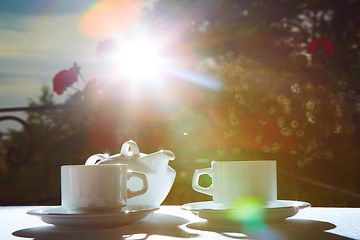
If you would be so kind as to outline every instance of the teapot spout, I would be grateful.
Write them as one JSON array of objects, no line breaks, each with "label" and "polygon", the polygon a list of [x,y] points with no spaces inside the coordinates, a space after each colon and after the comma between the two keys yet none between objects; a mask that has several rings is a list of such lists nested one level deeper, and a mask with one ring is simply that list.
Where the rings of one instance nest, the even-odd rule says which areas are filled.
[{"label": "teapot spout", "polygon": [[160,150],[160,152],[161,152],[165,155],[167,156],[168,160],[174,160],[175,158],[175,156],[173,152],[169,150]]},{"label": "teapot spout", "polygon": [[175,156],[173,152],[169,150],[161,150],[157,152],[147,155],[144,156],[140,158],[143,161],[155,171],[159,171],[159,170],[168,166],[168,162],[175,159]]}]

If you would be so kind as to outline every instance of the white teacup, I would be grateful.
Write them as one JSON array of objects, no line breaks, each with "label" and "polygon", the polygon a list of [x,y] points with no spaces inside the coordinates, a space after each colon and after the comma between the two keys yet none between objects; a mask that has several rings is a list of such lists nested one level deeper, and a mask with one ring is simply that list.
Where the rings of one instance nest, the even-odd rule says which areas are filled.
[{"label": "white teacup", "polygon": [[[127,199],[144,194],[148,188],[148,183],[145,175],[137,172],[128,172],[126,164],[115,164],[111,165],[69,165],[61,167],[61,193],[62,207],[68,209],[94,210],[101,209],[121,208],[127,205]],[[127,187],[128,178],[129,179],[133,177],[139,177],[142,181],[142,189],[135,191],[130,191]]]},{"label": "white teacup", "polygon": [[[213,196],[214,203],[227,205],[231,204],[237,200],[244,198],[255,198],[265,202],[270,201],[277,200],[277,185],[276,164],[276,160],[264,160],[262,161],[213,161],[210,168],[196,170],[193,176],[192,186],[194,190],[209,195]],[[199,177],[204,174],[208,174],[212,179],[212,184],[206,188],[199,185]]]}]

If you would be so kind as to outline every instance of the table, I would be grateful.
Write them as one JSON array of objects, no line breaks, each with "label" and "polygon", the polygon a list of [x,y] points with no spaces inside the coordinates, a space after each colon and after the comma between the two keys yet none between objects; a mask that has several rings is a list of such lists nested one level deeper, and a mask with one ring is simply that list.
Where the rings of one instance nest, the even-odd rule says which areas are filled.
[{"label": "table", "polygon": [[298,214],[281,222],[269,224],[259,232],[248,233],[238,225],[226,225],[222,226],[218,225],[212,226],[205,220],[198,217],[187,211],[181,209],[180,206],[162,206],[156,212],[152,213],[142,220],[132,224],[116,228],[106,229],[79,229],[75,230],[60,228],[42,222],[39,217],[27,215],[26,212],[37,207],[31,206],[14,207],[0,207],[0,240],[17,239],[38,239],[42,240],[49,239],[95,239],[99,240],[122,239],[147,239],[151,240],[174,239],[204,239],[208,240],[215,239],[265,239],[276,240],[305,239],[360,239],[360,208],[329,208],[313,207],[301,210]]}]

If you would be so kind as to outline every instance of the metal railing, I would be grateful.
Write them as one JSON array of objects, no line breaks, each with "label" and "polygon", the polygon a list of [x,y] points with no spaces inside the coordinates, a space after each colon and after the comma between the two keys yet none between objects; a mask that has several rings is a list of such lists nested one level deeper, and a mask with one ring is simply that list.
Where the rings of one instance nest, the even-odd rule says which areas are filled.
[{"label": "metal railing", "polygon": [[[0,116],[0,122],[5,121],[14,121],[20,124],[23,128],[27,136],[27,144],[21,148],[18,146],[10,146],[6,151],[6,159],[11,165],[15,166],[19,166],[24,164],[28,162],[33,155],[34,151],[35,141],[34,135],[28,123],[22,119],[18,117],[9,115]],[[40,106],[18,107],[4,108],[0,108],[0,113],[7,112],[11,112],[28,111],[26,112],[37,111],[52,110],[73,107],[70,105],[48,105],[44,106]],[[0,135],[7,135],[4,133],[0,133]]]}]

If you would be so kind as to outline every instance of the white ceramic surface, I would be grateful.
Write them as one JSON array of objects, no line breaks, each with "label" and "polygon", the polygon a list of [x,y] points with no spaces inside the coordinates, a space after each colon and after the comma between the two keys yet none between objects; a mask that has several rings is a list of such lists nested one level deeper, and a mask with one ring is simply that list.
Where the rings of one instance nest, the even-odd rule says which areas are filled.
[{"label": "white ceramic surface", "polygon": [[[146,176],[140,173],[134,172],[128,172],[126,164],[119,164],[117,165],[69,165],[61,167],[61,191],[62,207],[69,209],[96,209],[121,208],[127,205],[127,199],[143,194],[147,191],[147,183]],[[136,177],[141,179],[143,187],[134,192],[128,190],[127,185],[128,178]]]},{"label": "white ceramic surface", "polygon": [[146,217],[150,213],[160,208],[157,207],[143,206],[138,206],[126,207],[121,210],[103,211],[93,211],[89,212],[85,211],[77,210],[66,209],[62,207],[58,206],[56,207],[44,207],[36,209],[31,210],[27,212],[28,214],[41,217],[42,221],[46,223],[52,224],[56,226],[62,227],[81,228],[108,228],[117,227],[135,222],[140,220]]},{"label": "white ceramic surface", "polygon": [[[206,201],[204,202],[197,202],[185,204],[181,206],[182,209],[187,210],[192,212],[196,215],[209,221],[214,222],[224,222],[222,223],[231,222],[236,222],[239,220],[235,219],[229,218],[229,214],[233,213],[238,210],[232,208],[228,208],[222,204],[215,203],[212,201]],[[310,207],[312,205],[309,203],[300,201],[280,200],[276,200],[274,201],[270,201],[265,204],[262,210],[263,218],[266,221],[274,221],[283,220],[289,217],[293,216],[297,214],[299,210]]]},{"label": "white ceramic surface", "polygon": [[[127,164],[130,171],[140,172],[145,174],[149,185],[148,190],[145,194],[129,199],[127,203],[129,205],[134,205],[134,206],[143,204],[153,206],[159,206],[165,199],[172,187],[175,179],[176,174],[175,170],[168,166],[168,162],[175,159],[175,156],[173,152],[168,150],[163,150],[149,154],[140,153],[138,146],[134,141],[130,140],[122,144],[121,153],[110,156],[106,154],[96,154],[88,158],[85,164],[90,165],[123,164]],[[142,183],[136,179],[132,179],[127,183],[130,190],[137,190],[142,187]]]},{"label": "white ceramic surface", "polygon": [[[209,195],[213,196],[213,200],[215,203],[226,204],[230,204],[234,201],[240,198],[250,197],[257,198],[264,201],[264,202],[269,201],[277,200],[277,186],[276,161],[272,160],[266,160],[262,161],[212,161],[211,168],[199,169],[194,172],[192,186],[194,190]],[[209,175],[212,179],[212,184],[207,188],[199,186],[199,177],[205,174]]]}]

